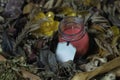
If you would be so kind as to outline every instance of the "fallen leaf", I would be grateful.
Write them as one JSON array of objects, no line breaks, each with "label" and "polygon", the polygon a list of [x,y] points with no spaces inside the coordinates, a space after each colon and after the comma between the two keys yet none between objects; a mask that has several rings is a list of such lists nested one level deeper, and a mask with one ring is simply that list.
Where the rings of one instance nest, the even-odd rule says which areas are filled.
[{"label": "fallen leaf", "polygon": [[102,32],[104,32],[104,29],[101,25],[97,24],[93,24],[91,27],[96,30]]},{"label": "fallen leaf", "polygon": [[54,7],[56,7],[60,6],[60,5],[62,2],[62,0],[57,0],[57,1]]},{"label": "fallen leaf", "polygon": [[50,0],[47,2],[46,3],[44,6],[44,8],[45,8],[49,9],[53,7],[54,0]]},{"label": "fallen leaf", "polygon": [[114,36],[116,36],[120,34],[119,28],[117,26],[113,26],[110,28],[113,33]]},{"label": "fallen leaf", "polygon": [[33,74],[23,69],[21,69],[22,74],[24,78],[27,78],[31,80],[41,80],[39,76]]},{"label": "fallen leaf", "polygon": [[23,10],[23,14],[29,14],[33,8],[34,3],[33,5],[33,3],[30,3],[26,5]]},{"label": "fallen leaf", "polygon": [[0,61],[6,61],[6,58],[1,55],[0,56]]},{"label": "fallen leaf", "polygon": [[114,47],[118,45],[118,44],[117,40],[118,41],[120,37],[119,35],[114,37],[113,37],[111,45],[113,46],[111,47]]}]

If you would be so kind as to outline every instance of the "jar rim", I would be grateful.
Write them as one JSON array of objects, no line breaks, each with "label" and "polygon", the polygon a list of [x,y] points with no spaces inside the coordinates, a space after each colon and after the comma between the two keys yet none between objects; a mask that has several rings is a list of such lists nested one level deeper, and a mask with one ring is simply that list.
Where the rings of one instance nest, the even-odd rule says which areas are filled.
[{"label": "jar rim", "polygon": [[[58,31],[61,35],[65,35],[63,37],[64,40],[68,40],[69,39],[64,37],[67,36],[65,37],[71,36],[71,37],[76,35],[81,38],[77,38],[80,39],[84,36],[84,35],[86,32],[84,26],[83,19],[78,17],[70,16],[72,17],[65,17],[60,23],[59,28],[58,26]],[[79,25],[80,24],[81,26],[81,30],[79,32],[72,34],[67,34],[61,30],[62,23],[66,22],[64,21],[70,18],[73,19],[75,19],[79,20],[80,23],[77,22],[73,21],[69,21],[65,24],[74,23],[75,23]],[[68,41],[75,41],[76,39],[75,40],[73,39]]]}]

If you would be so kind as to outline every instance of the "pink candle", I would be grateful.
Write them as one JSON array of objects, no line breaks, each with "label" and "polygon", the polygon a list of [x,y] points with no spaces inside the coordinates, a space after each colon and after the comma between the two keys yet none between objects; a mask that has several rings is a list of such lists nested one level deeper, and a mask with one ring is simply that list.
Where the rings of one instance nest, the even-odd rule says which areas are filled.
[{"label": "pink candle", "polygon": [[59,38],[59,42],[69,42],[75,47],[77,51],[75,57],[75,58],[79,58],[81,56],[85,55],[86,51],[87,52],[89,44],[89,38],[87,32],[86,32],[83,24],[82,19],[75,17],[68,17],[64,19],[61,23],[59,27],[59,35],[60,33]]}]

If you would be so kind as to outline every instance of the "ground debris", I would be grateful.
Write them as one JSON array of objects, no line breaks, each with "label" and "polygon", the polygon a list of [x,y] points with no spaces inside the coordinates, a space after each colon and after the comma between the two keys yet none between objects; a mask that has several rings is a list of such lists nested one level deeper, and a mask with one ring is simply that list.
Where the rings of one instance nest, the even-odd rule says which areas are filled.
[{"label": "ground debris", "polygon": [[[0,80],[25,80],[29,79],[32,80],[70,80],[78,73],[85,77],[84,73],[90,73],[87,71],[93,71],[104,65],[109,64],[107,65],[110,69],[111,70],[103,74],[98,74],[101,72],[99,72],[93,76],[93,79],[100,80],[108,79],[111,75],[116,76],[116,79],[120,77],[119,73],[120,73],[119,67],[112,70],[111,69],[109,62],[118,58],[119,58],[120,54],[120,1],[118,0],[63,0],[27,0],[0,0]],[[83,18],[86,29],[89,35],[90,40],[90,44],[89,49],[86,55],[83,56],[79,59],[74,61],[70,61],[63,63],[59,63],[57,59],[56,60],[56,55],[55,53],[58,41],[58,29],[59,23],[64,17],[75,16]],[[75,80],[77,79],[72,79]]]}]

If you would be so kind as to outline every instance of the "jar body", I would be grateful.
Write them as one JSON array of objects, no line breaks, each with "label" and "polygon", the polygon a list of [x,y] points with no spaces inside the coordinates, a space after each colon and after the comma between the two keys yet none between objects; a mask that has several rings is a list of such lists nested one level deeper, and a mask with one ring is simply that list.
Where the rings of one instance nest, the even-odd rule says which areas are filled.
[{"label": "jar body", "polygon": [[[89,45],[89,38],[87,33],[85,33],[85,35],[80,39],[76,41],[71,41],[70,43],[75,47],[77,51],[75,57],[78,58],[81,56],[85,55],[88,49]],[[63,37],[59,36],[59,42],[67,42],[63,39],[61,38]]]},{"label": "jar body", "polygon": [[63,20],[63,23],[62,21],[59,27],[59,42],[68,42],[72,44],[76,49],[77,50],[76,53],[75,58],[79,58],[81,56],[85,55],[88,49],[89,45],[89,38],[87,32],[85,30],[84,25],[81,19],[76,17],[70,17],[67,19]]}]

